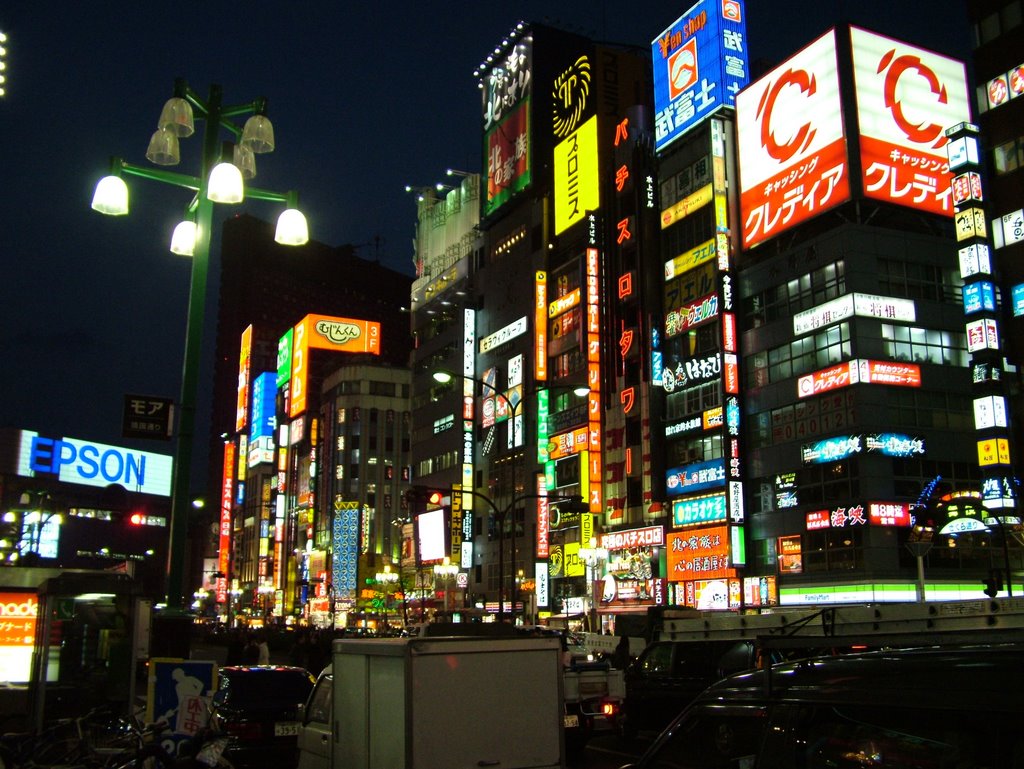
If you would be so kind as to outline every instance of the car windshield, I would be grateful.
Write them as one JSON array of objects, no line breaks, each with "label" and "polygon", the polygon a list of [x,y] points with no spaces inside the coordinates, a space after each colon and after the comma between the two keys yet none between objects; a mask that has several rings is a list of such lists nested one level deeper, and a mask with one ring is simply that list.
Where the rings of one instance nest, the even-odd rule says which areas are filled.
[{"label": "car windshield", "polygon": [[248,703],[265,703],[269,702],[294,704],[305,701],[312,687],[309,677],[301,671],[277,670],[250,670],[228,672],[224,671],[221,684],[226,700],[236,706],[242,706]]}]

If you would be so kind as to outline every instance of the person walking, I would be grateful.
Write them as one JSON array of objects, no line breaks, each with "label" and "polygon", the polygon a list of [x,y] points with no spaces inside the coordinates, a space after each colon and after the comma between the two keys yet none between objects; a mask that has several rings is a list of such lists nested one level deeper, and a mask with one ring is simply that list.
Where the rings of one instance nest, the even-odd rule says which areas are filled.
[{"label": "person walking", "polygon": [[228,632],[230,633],[226,650],[225,666],[232,666],[242,664],[242,658],[245,645],[243,637],[241,633],[237,628],[233,628]]},{"label": "person walking", "polygon": [[310,669],[310,647],[308,635],[305,631],[300,631],[289,653],[289,664],[303,668]]},{"label": "person walking", "polygon": [[245,665],[255,665],[259,663],[260,650],[256,640],[255,634],[249,634],[245,645],[241,654],[240,664]]},{"label": "person walking", "polygon": [[258,652],[256,665],[268,665],[270,662],[270,654],[269,645],[267,639],[266,632],[262,630],[257,639],[257,644]]},{"label": "person walking", "polygon": [[611,663],[614,668],[621,669],[626,669],[632,660],[629,647],[629,640],[628,636],[622,635],[620,640],[611,656]]}]

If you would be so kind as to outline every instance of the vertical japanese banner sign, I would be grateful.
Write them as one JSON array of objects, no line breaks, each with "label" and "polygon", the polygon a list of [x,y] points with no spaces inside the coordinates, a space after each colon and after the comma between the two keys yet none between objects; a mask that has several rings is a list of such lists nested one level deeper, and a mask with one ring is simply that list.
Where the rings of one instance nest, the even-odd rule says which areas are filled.
[{"label": "vertical japanese banner sign", "polygon": [[235,469],[236,451],[234,442],[224,442],[219,539],[218,570],[221,575],[216,582],[216,602],[221,603],[227,602],[227,593],[228,587],[227,578],[230,568],[232,521],[233,488]]},{"label": "vertical japanese banner sign", "polygon": [[248,408],[248,400],[250,379],[251,357],[253,326],[249,325],[242,333],[240,343],[239,368],[237,388],[236,417],[235,431],[240,432],[245,428]]},{"label": "vertical japanese banner sign", "polygon": [[543,474],[537,474],[536,479],[537,509],[536,532],[536,558],[540,560],[547,560],[550,554],[550,510],[547,495],[546,482]]},{"label": "vertical japanese banner sign", "polygon": [[603,512],[602,436],[601,415],[602,411],[601,386],[600,295],[600,256],[597,248],[589,247],[586,251],[587,319],[587,346],[588,384],[590,391],[588,397],[588,474],[590,479],[588,496],[589,508],[592,513],[599,514]]}]

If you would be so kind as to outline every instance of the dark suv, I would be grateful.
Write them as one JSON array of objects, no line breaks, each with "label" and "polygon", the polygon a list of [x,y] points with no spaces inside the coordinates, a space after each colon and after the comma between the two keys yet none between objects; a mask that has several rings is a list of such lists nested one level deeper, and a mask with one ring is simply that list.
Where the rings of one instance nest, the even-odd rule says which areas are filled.
[{"label": "dark suv", "polygon": [[307,700],[315,681],[309,671],[300,667],[269,665],[252,666],[228,666],[220,669],[218,690],[214,694],[211,707],[212,723],[216,730],[225,732],[232,738],[224,755],[236,767],[287,769],[297,764],[298,707]]},{"label": "dark suv", "polygon": [[678,715],[681,710],[710,685],[730,673],[750,669],[756,666],[755,644],[750,641],[656,641],[648,646],[626,672],[626,692],[621,727],[624,737],[633,738],[641,731],[660,731]]}]

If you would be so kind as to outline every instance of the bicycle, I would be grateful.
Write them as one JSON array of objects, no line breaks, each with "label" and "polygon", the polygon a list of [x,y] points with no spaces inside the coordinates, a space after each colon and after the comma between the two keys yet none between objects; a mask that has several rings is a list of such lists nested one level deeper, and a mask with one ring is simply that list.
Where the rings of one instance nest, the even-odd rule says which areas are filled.
[{"label": "bicycle", "polygon": [[0,735],[0,769],[96,769],[94,755],[87,742],[83,729],[83,724],[90,714],[82,717],[61,719],[54,721],[38,732],[11,732]]},{"label": "bicycle", "polygon": [[143,725],[134,717],[125,720],[134,744],[130,756],[123,761],[104,765],[109,769],[235,769],[230,761],[222,755],[230,740],[229,736],[215,731],[205,726],[182,742],[175,751],[163,737],[170,727],[166,721],[162,720]]}]

